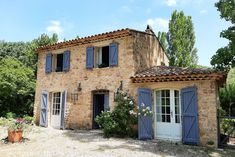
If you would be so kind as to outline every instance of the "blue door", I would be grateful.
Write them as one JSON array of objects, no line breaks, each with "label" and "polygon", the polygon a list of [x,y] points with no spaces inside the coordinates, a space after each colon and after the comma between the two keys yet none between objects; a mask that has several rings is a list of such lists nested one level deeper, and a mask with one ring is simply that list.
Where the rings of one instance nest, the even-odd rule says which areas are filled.
[{"label": "blue door", "polygon": [[[150,116],[139,116],[138,119],[138,138],[141,139],[152,139],[153,137],[152,119],[152,117]],[[152,91],[149,89],[144,88],[140,88],[139,90],[138,88],[138,106],[141,107],[144,103],[145,107],[150,107],[150,110],[152,110]]]},{"label": "blue door", "polygon": [[197,91],[197,88],[195,87],[188,87],[181,90],[181,95],[182,113],[182,127],[183,143],[187,144],[191,144],[198,145],[199,143],[199,138],[198,111]]}]

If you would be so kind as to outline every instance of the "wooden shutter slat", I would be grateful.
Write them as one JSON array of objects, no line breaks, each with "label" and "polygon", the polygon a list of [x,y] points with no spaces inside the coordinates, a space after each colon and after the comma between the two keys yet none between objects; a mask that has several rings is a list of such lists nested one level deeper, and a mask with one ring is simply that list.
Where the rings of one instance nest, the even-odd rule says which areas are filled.
[{"label": "wooden shutter slat", "polygon": [[47,127],[48,123],[47,125],[47,115],[48,101],[48,97],[49,95],[47,91],[43,91],[41,97],[40,113],[40,120],[39,125],[42,126]]},{"label": "wooden shutter slat", "polygon": [[63,71],[69,71],[70,67],[70,51],[65,51],[63,54]]},{"label": "wooden shutter slat", "polygon": [[46,54],[46,59],[45,68],[45,72],[48,73],[52,72],[52,54],[50,53],[48,54]]},{"label": "wooden shutter slat", "polygon": [[86,68],[88,69],[92,69],[94,65],[94,47],[87,47],[86,50]]},{"label": "wooden shutter slat", "polygon": [[67,96],[67,91],[64,91],[62,94],[62,98],[61,113],[61,123],[60,127],[61,129],[65,129],[65,116],[66,108],[66,104],[67,98],[66,100]]},{"label": "wooden shutter slat", "polygon": [[118,44],[116,43],[111,43],[109,46],[109,66],[117,66],[118,64]]},{"label": "wooden shutter slat", "polygon": [[182,113],[182,129],[183,143],[188,144],[193,144],[198,145],[199,143],[199,131],[198,118],[198,114],[197,89],[196,87],[188,87],[181,90],[181,95]]},{"label": "wooden shutter slat", "polygon": [[104,95],[104,111],[109,111],[109,97],[108,93]]},{"label": "wooden shutter slat", "polygon": [[[138,119],[138,138],[141,139],[152,139],[153,137],[152,119],[152,117],[151,116],[145,117],[143,116],[139,116]],[[142,103],[144,103],[146,107],[150,107],[150,110],[152,110],[152,91],[149,89],[142,88],[138,89],[138,106],[141,108]]]}]

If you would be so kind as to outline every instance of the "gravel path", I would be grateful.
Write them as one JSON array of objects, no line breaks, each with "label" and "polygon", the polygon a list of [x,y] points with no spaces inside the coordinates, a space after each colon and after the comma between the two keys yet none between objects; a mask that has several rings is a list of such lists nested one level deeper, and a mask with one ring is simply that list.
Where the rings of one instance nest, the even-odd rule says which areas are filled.
[{"label": "gravel path", "polygon": [[[219,150],[208,149],[201,147],[193,146],[189,146],[167,142],[159,141],[142,141],[130,139],[110,138],[103,138],[101,131],[97,130],[92,130],[88,131],[84,130],[57,130],[50,128],[33,127],[31,131],[24,134],[25,142],[12,144],[13,143],[4,143],[4,140],[1,141],[0,146],[0,157],[78,157],[101,157],[105,156],[109,157],[113,156],[114,157],[134,156],[137,157],[168,156],[183,156],[188,157],[203,156],[201,157],[210,156],[219,156],[217,157],[226,156],[235,156],[235,150],[225,150],[227,151]],[[5,128],[0,127],[0,138],[2,139],[7,136],[7,132]]]}]

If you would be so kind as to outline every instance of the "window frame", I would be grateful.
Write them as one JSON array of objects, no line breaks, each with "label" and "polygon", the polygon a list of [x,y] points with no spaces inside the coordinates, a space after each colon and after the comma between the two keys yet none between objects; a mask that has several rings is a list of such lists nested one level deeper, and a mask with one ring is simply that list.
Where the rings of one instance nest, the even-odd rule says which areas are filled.
[{"label": "window frame", "polygon": [[[157,122],[158,123],[167,123],[182,124],[182,120],[181,116],[182,118],[181,103],[181,94],[180,89],[174,88],[160,88],[162,89],[158,89],[154,90],[154,116],[155,126]],[[169,90],[170,92],[170,112],[171,112],[172,106],[174,107],[174,113],[172,113],[173,114],[173,118],[171,116],[171,113],[170,115],[170,117],[171,121],[169,122],[158,121],[157,116],[158,112],[156,107],[160,105],[157,105],[157,93],[158,91],[162,91],[166,90]],[[175,101],[175,91],[178,91],[179,95],[179,97],[177,97],[179,100],[179,105],[178,103],[179,109],[179,114],[177,114],[180,118],[179,117],[180,122],[178,123],[176,123],[176,116],[175,112],[176,112],[175,106],[176,108]],[[160,96],[160,101],[162,98],[160,94]],[[160,113],[160,116],[162,116],[162,113]],[[175,120],[173,122],[172,119]]]}]

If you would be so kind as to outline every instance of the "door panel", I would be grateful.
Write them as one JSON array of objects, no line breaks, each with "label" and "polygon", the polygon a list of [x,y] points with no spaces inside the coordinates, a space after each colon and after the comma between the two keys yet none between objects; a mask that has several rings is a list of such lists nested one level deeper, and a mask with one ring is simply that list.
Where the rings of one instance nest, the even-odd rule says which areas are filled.
[{"label": "door panel", "polygon": [[179,91],[177,90],[160,90],[155,93],[155,107],[156,105],[155,111],[156,117],[155,115],[156,121],[156,138],[163,139],[178,140],[176,141],[181,140],[182,134],[182,127],[180,117],[181,113],[180,108],[180,104]]},{"label": "door panel", "polygon": [[[152,119],[152,117],[139,116],[138,119],[138,138],[141,139],[152,139],[153,137]],[[138,90],[138,105],[140,108],[143,103],[146,106],[144,107],[149,107],[152,112],[152,91],[149,89],[141,88],[139,89]]]},{"label": "door panel", "polygon": [[43,91],[41,97],[41,101],[40,116],[40,120],[39,125],[42,126],[47,127],[48,123],[47,125],[47,116],[48,102],[48,97],[49,95],[47,91]]},{"label": "door panel", "polygon": [[199,137],[198,118],[198,112],[197,92],[197,88],[195,87],[189,87],[181,90],[181,94],[182,98],[181,97],[182,103],[182,121],[183,125],[182,129],[183,135],[183,143],[188,144],[199,144]]},{"label": "door panel", "polygon": [[58,93],[53,93],[52,102],[51,122],[51,126],[54,128],[55,128],[59,129],[61,125],[61,107],[62,101],[61,97],[62,99],[62,93],[60,92],[56,92]]}]

